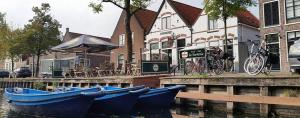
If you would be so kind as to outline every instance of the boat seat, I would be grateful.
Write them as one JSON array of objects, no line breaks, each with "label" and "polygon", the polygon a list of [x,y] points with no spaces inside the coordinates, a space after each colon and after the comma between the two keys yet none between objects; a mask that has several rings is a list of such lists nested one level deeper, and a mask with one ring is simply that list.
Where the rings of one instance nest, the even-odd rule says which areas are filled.
[{"label": "boat seat", "polygon": [[13,92],[14,90],[14,93],[20,94],[23,93],[23,89],[21,88],[14,88]]}]

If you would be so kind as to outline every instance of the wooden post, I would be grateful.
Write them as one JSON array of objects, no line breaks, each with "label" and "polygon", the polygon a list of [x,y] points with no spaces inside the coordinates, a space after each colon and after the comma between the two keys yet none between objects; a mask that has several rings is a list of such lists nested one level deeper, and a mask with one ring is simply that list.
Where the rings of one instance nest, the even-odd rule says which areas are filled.
[{"label": "wooden post", "polygon": [[[269,105],[267,104],[260,104],[260,114],[266,116],[268,115],[269,111]],[[260,96],[268,96],[269,95],[269,91],[268,87],[260,87]]]},{"label": "wooden post", "polygon": [[[205,108],[205,104],[207,104],[205,102],[207,101],[204,100],[198,100],[198,107],[201,108]],[[205,93],[205,86],[203,85],[199,85],[198,89],[199,91],[199,93]]]},{"label": "wooden post", "polygon": [[[232,102],[227,102],[226,104],[226,108],[228,113],[232,113],[234,109],[234,103]],[[227,87],[227,94],[230,95],[234,95],[234,86],[230,86],[232,85],[228,86]]]}]

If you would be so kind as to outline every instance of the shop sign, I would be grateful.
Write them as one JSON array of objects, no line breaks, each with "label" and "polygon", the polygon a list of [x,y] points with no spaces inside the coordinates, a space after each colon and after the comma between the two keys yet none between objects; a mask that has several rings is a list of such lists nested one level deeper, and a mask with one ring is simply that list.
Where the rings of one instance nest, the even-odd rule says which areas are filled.
[{"label": "shop sign", "polygon": [[201,57],[205,57],[205,49],[197,49],[193,50],[189,50],[181,51],[180,53],[180,57],[183,58],[192,58]]},{"label": "shop sign", "polygon": [[141,66],[142,70],[142,73],[143,75],[148,74],[162,74],[169,73],[169,62],[165,61],[142,61],[142,66],[141,64],[142,68]]}]

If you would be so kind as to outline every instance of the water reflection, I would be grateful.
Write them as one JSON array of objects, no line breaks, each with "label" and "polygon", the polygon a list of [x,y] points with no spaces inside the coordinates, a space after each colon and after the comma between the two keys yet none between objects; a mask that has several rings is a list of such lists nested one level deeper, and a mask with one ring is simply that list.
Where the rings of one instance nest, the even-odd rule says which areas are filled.
[{"label": "water reflection", "polygon": [[[166,109],[152,108],[144,108],[138,107],[133,109],[131,113],[126,115],[108,115],[102,114],[88,113],[85,118],[257,118],[261,117],[261,116],[253,114],[247,114],[239,113],[235,114],[217,111],[211,110],[212,111],[199,109],[198,108],[188,107],[184,107],[174,106],[174,107]],[[41,116],[36,116],[14,112],[9,109],[9,105],[4,98],[3,99],[1,92],[0,95],[0,102],[1,106],[0,111],[0,118],[41,118]]]}]

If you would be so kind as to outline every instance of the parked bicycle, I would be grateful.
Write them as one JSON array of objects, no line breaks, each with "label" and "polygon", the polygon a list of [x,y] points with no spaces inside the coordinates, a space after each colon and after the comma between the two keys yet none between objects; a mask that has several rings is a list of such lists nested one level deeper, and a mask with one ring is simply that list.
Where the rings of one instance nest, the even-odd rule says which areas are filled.
[{"label": "parked bicycle", "polygon": [[[206,59],[200,59],[197,61],[187,61],[186,64],[186,70],[185,70],[187,74],[192,73],[197,73],[202,74],[206,72],[211,73],[218,75],[222,74],[224,71],[227,72],[232,72],[233,70],[233,65],[234,57],[227,55],[229,54],[224,54],[224,52],[218,47],[212,47],[206,50]],[[226,58],[228,60],[227,62],[227,66],[225,66],[225,62]]]},{"label": "parked bicycle", "polygon": [[199,59],[195,62],[192,60],[186,62],[186,67],[185,65],[186,69],[186,73],[196,73],[203,74],[205,71],[204,60],[200,59]]},{"label": "parked bicycle", "polygon": [[[250,56],[245,60],[244,64],[244,68],[245,72],[246,72],[250,75],[256,75],[262,72],[266,73],[264,74],[269,74],[272,67],[271,58],[269,58],[273,55],[269,52],[269,49],[264,40],[263,42],[262,40],[261,44],[257,43],[253,42],[255,41],[250,41],[252,44],[250,51]],[[257,46],[258,48],[258,50],[256,52],[255,49]]]}]

